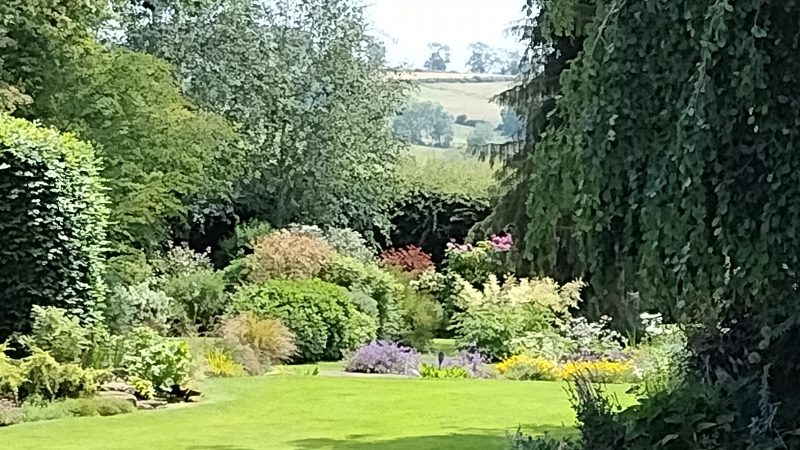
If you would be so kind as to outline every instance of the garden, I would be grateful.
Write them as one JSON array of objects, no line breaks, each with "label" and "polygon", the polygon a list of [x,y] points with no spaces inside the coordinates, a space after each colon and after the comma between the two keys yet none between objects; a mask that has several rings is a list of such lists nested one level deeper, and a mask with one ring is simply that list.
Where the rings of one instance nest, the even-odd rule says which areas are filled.
[{"label": "garden", "polygon": [[[456,158],[416,158],[411,141],[450,146],[450,114],[432,103],[413,107],[414,77],[392,76],[383,42],[371,33],[364,4],[350,0],[58,0],[5,0],[0,3],[0,440],[11,449],[235,449],[800,450],[800,296],[800,220],[797,145],[800,110],[798,1],[660,0],[656,1],[520,0],[521,20],[512,30],[526,47],[514,86],[494,99],[513,128],[500,143],[474,137]],[[413,109],[437,113],[437,126],[418,135]]]}]

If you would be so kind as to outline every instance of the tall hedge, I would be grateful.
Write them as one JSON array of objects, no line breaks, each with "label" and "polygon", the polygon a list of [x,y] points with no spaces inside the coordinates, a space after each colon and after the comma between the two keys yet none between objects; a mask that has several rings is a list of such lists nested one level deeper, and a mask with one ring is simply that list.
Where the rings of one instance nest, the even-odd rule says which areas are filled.
[{"label": "tall hedge", "polygon": [[103,263],[101,255],[105,240],[108,211],[98,171],[98,161],[91,146],[77,140],[71,135],[62,135],[55,131],[43,128],[27,121],[0,114],[0,342],[15,332],[26,332],[30,325],[30,313],[33,305],[62,307],[84,321],[91,321],[94,315],[94,307],[102,301],[104,293],[102,281]]}]

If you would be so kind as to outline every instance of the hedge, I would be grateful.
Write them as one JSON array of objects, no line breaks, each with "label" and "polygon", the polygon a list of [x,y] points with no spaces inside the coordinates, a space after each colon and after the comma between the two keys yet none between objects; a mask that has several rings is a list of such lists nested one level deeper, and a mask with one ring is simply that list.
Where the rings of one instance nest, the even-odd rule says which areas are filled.
[{"label": "hedge", "polygon": [[26,333],[30,327],[30,313],[33,305],[60,307],[87,323],[93,319],[96,305],[102,304],[104,293],[102,278],[104,267],[102,252],[105,242],[108,216],[107,203],[99,175],[99,164],[91,146],[77,140],[74,136],[43,128],[27,121],[0,114],[0,303],[0,343],[16,332]]}]

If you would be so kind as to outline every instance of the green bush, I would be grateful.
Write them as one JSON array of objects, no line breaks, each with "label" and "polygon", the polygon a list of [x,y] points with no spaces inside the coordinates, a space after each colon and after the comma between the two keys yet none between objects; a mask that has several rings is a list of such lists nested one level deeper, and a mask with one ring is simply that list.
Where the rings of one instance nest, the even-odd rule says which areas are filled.
[{"label": "green bush", "polygon": [[3,312],[0,316],[0,341],[4,341],[14,332],[27,333],[30,329],[30,313],[33,305],[61,307],[82,321],[91,321],[96,305],[103,301],[104,291],[103,276],[105,272],[102,252],[105,242],[108,211],[98,168],[99,164],[91,147],[68,134],[64,135],[0,113],[0,203],[3,208],[0,221],[0,288],[3,300]]},{"label": "green bush", "polygon": [[68,399],[64,401],[64,407],[73,417],[111,416],[130,413],[136,410],[135,406],[132,402],[125,400],[110,398],[82,398],[78,399]]},{"label": "green bush", "polygon": [[153,277],[154,271],[152,267],[149,263],[144,252],[133,248],[124,248],[121,254],[107,258],[106,265],[105,282],[110,289],[120,286],[128,286],[142,283]]},{"label": "green bush", "polygon": [[146,327],[141,327],[133,330],[126,336],[122,368],[129,377],[137,377],[151,383],[156,390],[162,393],[169,393],[175,385],[179,385],[189,377],[192,360],[186,342],[173,340],[159,336],[154,330]]},{"label": "green bush", "polygon": [[148,326],[163,335],[168,333],[176,305],[174,299],[168,296],[163,292],[152,288],[153,281],[149,280],[141,283],[129,286],[117,286],[107,296],[104,316],[107,324],[114,333],[123,334],[141,326]]},{"label": "green bush", "polygon": [[234,309],[240,313],[251,312],[262,318],[280,319],[295,335],[298,352],[295,358],[298,361],[336,360],[342,357],[344,352],[355,350],[358,346],[375,338],[377,326],[371,318],[357,310],[348,297],[344,288],[318,280],[271,280],[261,285],[246,287],[234,300]]},{"label": "green bush", "polygon": [[437,378],[441,379],[446,378],[469,378],[469,373],[466,369],[457,366],[443,367],[440,368],[435,366],[423,363],[420,367],[420,374],[422,378]]},{"label": "green bush", "polygon": [[297,351],[294,334],[279,320],[258,318],[254,313],[248,312],[238,316],[226,319],[221,324],[220,333],[225,341],[233,345],[230,354],[247,369],[250,374],[257,375],[265,373],[271,366],[287,362]]},{"label": "green bush", "polygon": [[174,319],[180,335],[191,334],[199,329],[207,331],[211,329],[218,317],[222,315],[230,304],[230,298],[226,290],[226,284],[222,273],[211,269],[203,268],[184,272],[161,279],[158,284],[165,294],[174,301]]},{"label": "green bush", "polygon": [[372,299],[376,304],[377,311],[378,337],[385,340],[395,341],[401,338],[403,323],[402,313],[400,304],[404,294],[404,286],[391,274],[382,269],[375,263],[365,263],[353,257],[336,254],[325,264],[320,273],[320,279],[345,288],[350,292],[360,310],[368,315],[372,315],[371,304],[366,298]]},{"label": "green bush", "polygon": [[34,305],[32,309],[33,326],[30,334],[19,338],[19,342],[30,349],[38,348],[48,352],[58,363],[72,363],[80,361],[82,354],[90,346],[89,335],[89,330],[83,328],[76,317],[68,317],[65,310],[53,307],[42,307]]},{"label": "green bush", "polygon": [[435,335],[442,322],[443,313],[441,306],[432,295],[414,288],[412,284],[416,274],[396,270],[391,273],[403,287],[399,303],[402,320],[399,341],[409,346],[422,350],[426,349]]},{"label": "green bush", "polygon": [[252,253],[254,241],[270,233],[273,229],[269,223],[255,220],[237,225],[234,230],[234,234],[220,243],[220,253],[224,263],[227,263],[235,259]]},{"label": "green bush", "polygon": [[442,337],[452,337],[452,331],[448,329],[449,326],[455,313],[462,310],[458,306],[458,298],[460,290],[460,286],[457,276],[451,273],[441,273],[434,270],[428,270],[422,274],[415,280],[411,282],[411,286],[415,288],[417,291],[429,294],[433,296],[442,309],[442,319],[438,334]]},{"label": "green bush", "polygon": [[49,400],[90,395],[96,392],[98,384],[101,380],[109,375],[108,371],[82,368],[80,364],[73,363],[61,364],[47,352],[38,348],[31,348],[31,355],[17,361],[24,380],[20,387],[20,397],[40,396]]},{"label": "green bush", "polygon": [[371,263],[375,261],[376,257],[376,253],[375,249],[368,246],[367,242],[361,234],[348,228],[327,228],[324,234],[324,238],[332,248],[342,255],[355,258],[365,263]]}]

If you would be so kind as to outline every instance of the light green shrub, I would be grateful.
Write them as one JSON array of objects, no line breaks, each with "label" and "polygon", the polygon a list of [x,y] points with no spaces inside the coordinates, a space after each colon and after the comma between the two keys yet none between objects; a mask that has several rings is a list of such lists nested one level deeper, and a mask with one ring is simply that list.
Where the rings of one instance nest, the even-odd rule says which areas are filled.
[{"label": "light green shrub", "polygon": [[104,316],[109,327],[114,333],[122,334],[141,326],[146,326],[152,328],[160,334],[165,335],[169,332],[171,322],[174,316],[176,307],[174,299],[168,296],[163,292],[152,288],[153,280],[149,280],[138,284],[129,286],[116,286],[107,297]]},{"label": "light green shrub", "polygon": [[371,263],[375,262],[377,254],[376,250],[368,246],[367,242],[361,234],[349,228],[327,228],[324,233],[324,238],[333,249],[342,255],[353,257],[364,263]]},{"label": "light green shrub", "polygon": [[458,344],[463,349],[475,344],[494,360],[513,353],[513,342],[531,332],[540,332],[551,329],[568,315],[569,308],[577,305],[582,282],[578,281],[561,286],[550,279],[521,279],[509,278],[502,286],[494,275],[490,275],[481,292],[462,279],[458,303],[461,311],[455,313],[452,328],[455,332]]},{"label": "light green shrub", "polygon": [[154,330],[146,327],[141,327],[133,330],[126,336],[122,368],[129,377],[136,377],[151,382],[156,391],[163,393],[171,392],[173,386],[180,384],[188,379],[192,360],[186,342],[182,341],[177,341],[159,336]]},{"label": "light green shrub", "polygon": [[252,253],[253,243],[257,240],[273,231],[272,227],[269,223],[256,220],[243,223],[237,225],[234,230],[234,234],[220,243],[220,247],[226,262],[246,255]]},{"label": "light green shrub", "polygon": [[90,346],[89,331],[83,327],[77,318],[68,316],[65,310],[53,307],[41,307],[34,305],[32,309],[33,326],[30,334],[19,338],[19,342],[30,349],[37,348],[46,351],[59,363],[69,363],[79,361],[84,351]]},{"label": "light green shrub", "polygon": [[226,310],[231,302],[222,273],[208,268],[199,268],[162,278],[157,284],[169,298],[174,299],[173,321],[179,335],[185,335],[195,333],[198,329],[207,331],[213,328],[214,323]]},{"label": "light green shrub", "polygon": [[31,350],[31,355],[21,359],[18,363],[24,378],[20,391],[27,396],[40,396],[51,401],[58,398],[76,397],[90,395],[96,392],[99,382],[110,375],[107,371],[81,367],[80,364],[73,363],[61,364],[49,353],[34,346]]}]

